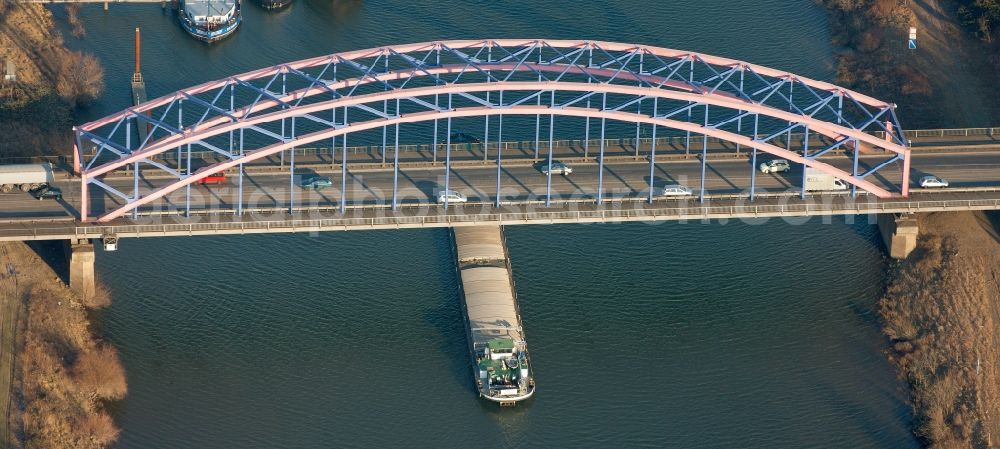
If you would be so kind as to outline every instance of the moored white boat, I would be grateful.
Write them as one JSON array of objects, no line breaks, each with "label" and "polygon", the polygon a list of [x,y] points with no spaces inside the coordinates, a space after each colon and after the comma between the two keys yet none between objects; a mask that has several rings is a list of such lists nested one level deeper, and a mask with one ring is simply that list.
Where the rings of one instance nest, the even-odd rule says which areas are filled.
[{"label": "moored white boat", "polygon": [[197,38],[206,42],[213,42],[223,39],[236,31],[242,21],[241,8],[241,0],[182,0],[178,14],[181,25],[188,33]]}]

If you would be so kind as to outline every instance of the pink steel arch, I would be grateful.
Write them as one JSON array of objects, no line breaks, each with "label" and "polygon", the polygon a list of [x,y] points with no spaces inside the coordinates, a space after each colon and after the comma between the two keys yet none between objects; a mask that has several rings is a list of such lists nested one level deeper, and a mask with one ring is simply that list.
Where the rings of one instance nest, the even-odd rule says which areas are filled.
[{"label": "pink steel arch", "polygon": [[[187,144],[249,126],[273,122],[310,113],[348,106],[401,99],[406,97],[461,92],[465,93],[510,90],[553,90],[580,92],[601,92],[636,95],[684,101],[695,101],[736,110],[744,110],[783,120],[799,122],[810,125],[813,130],[828,137],[836,139],[848,137],[900,154],[906,154],[909,150],[903,146],[861,131],[809,117],[751,103],[716,94],[693,94],[663,90],[650,91],[635,86],[576,83],[528,82],[507,82],[503,83],[491,83],[461,84],[383,92],[312,104],[263,115],[240,122],[229,123],[214,127],[221,120],[193,127],[185,133],[168,137],[138,152],[87,171],[88,177],[95,177],[167,151],[179,145]],[[697,133],[722,138],[726,135],[703,129]],[[541,115],[552,115],[552,110],[547,110]],[[668,126],[677,129],[688,130],[684,128]],[[506,114],[506,112],[496,112],[493,114]],[[386,126],[396,123],[385,122]]]},{"label": "pink steel arch", "polygon": [[[689,57],[711,64],[722,66],[741,66],[767,76],[793,79],[811,87],[825,91],[849,93],[857,101],[875,107],[890,107],[894,105],[830,83],[815,80],[788,72],[732,59],[699,53],[645,45],[586,40],[505,39],[438,41],[374,48],[346,52],[277,65],[245,73],[221,80],[204,83],[184,90],[188,94],[198,94],[225,86],[234,79],[247,80],[262,79],[282,72],[287,69],[299,70],[339,61],[349,61],[391,53],[405,53],[426,51],[444,46],[455,49],[477,48],[482,45],[513,47],[525,47],[545,44],[552,47],[563,48],[579,48],[598,47],[610,51],[624,51],[641,50],[653,55],[669,58]],[[124,117],[128,111],[144,112],[168,103],[174,98],[175,93],[158,98],[116,114],[82,125],[81,129],[91,129]]]},{"label": "pink steel arch", "polygon": [[[78,138],[74,153],[74,168],[80,173],[83,196],[81,219],[88,220],[87,187],[91,182],[108,189],[96,179],[113,170],[134,165],[137,174],[140,162],[156,165],[152,157],[192,143],[206,145],[206,140],[229,132],[232,152],[232,132],[296,118],[315,118],[309,114],[328,111],[351,107],[362,108],[367,103],[397,101],[396,115],[340,126],[276,143],[182,177],[139,199],[137,181],[134,198],[127,198],[129,203],[101,217],[100,222],[114,219],[218,171],[312,142],[360,131],[401,124],[453,118],[498,115],[540,115],[607,119],[648,124],[719,138],[794,161],[835,176],[883,198],[893,195],[889,191],[863,179],[874,170],[897,160],[904,162],[902,196],[908,195],[910,154],[894,116],[894,105],[831,84],[740,61],[684,51],[641,45],[593,41],[503,39],[430,42],[352,51],[279,65],[195,86],[74,128]],[[488,107],[464,107],[436,110],[400,114],[398,101],[447,94],[465,95],[507,91],[554,92],[567,92],[627,96],[642,99],[659,99],[688,103],[688,118],[693,105],[705,105],[705,126],[659,117],[619,111],[586,109],[572,106],[529,106],[501,104]],[[841,145],[861,142],[892,152],[897,157],[860,176],[847,172],[809,157],[767,143],[767,139],[751,138],[719,128],[732,120],[708,127],[708,105],[736,112],[741,125],[745,115],[762,116],[792,124],[787,130],[803,126],[807,137],[811,131],[836,141],[820,154]],[[169,132],[168,136],[141,144],[132,151],[129,136],[126,145],[115,145],[112,138],[120,126],[153,114],[154,109],[166,107],[165,116],[177,102],[185,99],[208,106],[199,123]],[[94,167],[84,167],[82,141],[87,139],[118,154],[119,158]],[[252,104],[237,108],[232,105],[233,89],[242,86],[260,94]],[[793,107],[792,89],[799,84],[820,101],[805,108]],[[491,77],[492,73],[517,72],[538,72],[540,81],[509,81]],[[845,98],[863,110],[860,127],[841,117]],[[787,83],[789,112],[765,103]],[[285,92],[284,77],[292,73],[312,82],[307,87]],[[836,122],[814,117],[835,98],[839,103]],[[336,81],[336,69],[339,63],[363,72],[363,76]],[[495,81],[484,83],[459,83],[459,79],[469,71],[479,71]],[[767,85],[758,91],[744,90],[743,77],[748,72]],[[492,62],[493,48],[521,48],[499,62]],[[390,91],[353,95],[359,87],[382,83]],[[642,56],[656,57],[663,65],[657,70],[642,69]],[[405,88],[408,82],[430,76],[440,85]],[[391,55],[411,64],[413,69],[389,70]],[[695,83],[695,61],[708,66],[708,76]],[[228,86],[231,98],[228,112],[215,105]],[[885,141],[865,132],[872,122],[886,131]],[[440,64],[443,48],[465,64]],[[588,83],[560,81],[566,74],[586,76]],[[303,100],[332,92],[334,99],[302,104]],[[593,64],[595,49],[608,55],[604,63]],[[272,92],[269,87],[281,75],[283,92]],[[674,75],[690,62],[690,79]],[[95,135],[100,129],[115,124],[107,138]],[[210,104],[196,96],[218,91]],[[550,49],[559,54],[543,63],[544,49]],[[592,60],[585,65],[576,63],[587,50]],[[422,62],[406,54],[415,52],[428,52]],[[542,73],[559,73],[554,81],[542,81]],[[730,77],[739,72],[739,89],[729,89],[723,84],[736,88]],[[436,50],[438,61],[435,65],[423,62]],[[322,78],[331,66],[335,67],[333,81]],[[169,127],[161,121],[147,120],[161,130]],[[310,76],[302,70],[322,68],[319,75]],[[385,71],[373,70],[384,56]],[[249,84],[255,80],[268,83],[262,88]],[[638,70],[629,63],[640,54]],[[489,60],[483,61],[479,56],[488,48]],[[454,81],[442,80],[441,75],[455,75]],[[527,61],[537,49],[538,62]],[[369,58],[376,58],[370,67],[362,64]],[[479,50],[472,57],[461,50]],[[866,106],[877,109],[876,113],[868,113]],[[720,72],[710,66],[728,68]],[[608,52],[622,53],[617,58]]]},{"label": "pink steel arch", "polygon": [[[439,119],[484,116],[497,114],[497,110],[486,108],[469,108],[435,113],[419,113],[387,120],[375,120],[352,124],[344,128],[311,133],[292,142],[276,144],[251,152],[239,160],[218,163],[202,169],[190,176],[158,189],[132,203],[127,204],[104,215],[97,221],[105,222],[121,217],[131,210],[161,198],[181,188],[206,177],[210,174],[269,156],[291,148],[350,133],[373,129],[391,125]],[[502,112],[503,115],[554,115],[570,117],[587,117],[636,122],[695,132],[737,143],[769,153],[816,169],[842,179],[876,195],[881,198],[888,198],[894,196],[889,191],[869,181],[853,178],[849,173],[823,162],[808,159],[788,150],[725,131],[706,129],[698,125],[666,119],[656,119],[632,113],[595,111],[590,109],[572,108],[553,110],[546,106],[517,106]]]}]

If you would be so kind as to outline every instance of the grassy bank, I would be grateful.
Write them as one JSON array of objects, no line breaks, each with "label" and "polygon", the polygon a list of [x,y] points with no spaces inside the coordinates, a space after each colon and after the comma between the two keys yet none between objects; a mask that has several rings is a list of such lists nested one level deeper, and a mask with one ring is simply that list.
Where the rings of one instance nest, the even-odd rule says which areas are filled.
[{"label": "grassy bank", "polygon": [[920,216],[921,235],[918,248],[908,259],[898,264],[892,272],[887,292],[880,305],[884,332],[892,343],[890,356],[902,378],[911,386],[911,397],[916,419],[915,432],[932,448],[985,448],[1000,443],[1000,362],[1000,219],[1000,213],[949,212]]},{"label": "grassy bank", "polygon": [[[56,28],[51,13],[41,5],[19,5],[0,0],[0,61],[13,63],[16,69],[17,81],[0,81],[0,136],[0,157],[15,157],[41,155],[69,154],[72,147],[71,128],[75,122],[73,114],[100,96],[103,90],[103,69],[94,56],[69,50],[64,45],[63,37]],[[78,21],[73,26],[83,35],[83,27]]]},{"label": "grassy bank", "polygon": [[[5,423],[7,430],[4,447],[23,447],[27,449],[84,448],[104,448],[117,439],[119,431],[104,407],[105,402],[123,399],[127,390],[124,370],[113,347],[101,341],[92,331],[88,317],[91,310],[109,305],[109,299],[105,291],[91,298],[82,298],[67,288],[53,269],[34,251],[24,243],[0,243],[0,267],[4,267],[4,274],[0,278],[0,308],[5,314],[12,313],[13,333],[2,341],[1,354],[14,354],[13,360],[1,359],[0,372],[9,372],[12,385],[0,387],[0,393],[13,392],[13,400]],[[58,268],[61,255],[60,247],[43,246],[35,249],[44,253]]]},{"label": "grassy bank", "polygon": [[[995,101],[1000,92],[996,81],[998,73],[983,43],[961,24],[959,9],[961,5],[956,0],[819,0],[830,12],[833,43],[839,50],[837,58],[837,83],[898,104],[898,114],[904,126],[912,128],[971,127],[996,126],[1000,121],[1000,102]],[[911,50],[906,47],[909,26],[918,28],[917,50]],[[961,0],[970,3],[985,0]]]}]

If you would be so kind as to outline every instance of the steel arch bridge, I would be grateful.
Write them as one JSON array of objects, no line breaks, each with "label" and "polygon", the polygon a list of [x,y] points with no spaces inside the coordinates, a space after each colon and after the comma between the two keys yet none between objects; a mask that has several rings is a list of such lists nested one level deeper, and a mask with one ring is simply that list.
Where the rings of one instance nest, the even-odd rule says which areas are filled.
[{"label": "steel arch bridge", "polygon": [[[895,105],[831,84],[745,62],[686,51],[631,44],[593,41],[498,39],[417,43],[345,52],[269,67],[182,90],[75,128],[74,168],[81,180],[81,221],[90,221],[91,188],[121,199],[120,203],[95,219],[110,222],[185,188],[189,214],[191,185],[211,174],[238,167],[239,195],[235,212],[242,215],[244,164],[303,146],[329,140],[332,149],[343,148],[341,181],[345,184],[348,172],[347,141],[351,135],[381,130],[383,158],[387,148],[393,148],[394,181],[392,207],[396,209],[399,127],[434,123],[433,142],[438,144],[438,122],[446,122],[444,189],[449,188],[453,119],[485,118],[485,148],[490,146],[490,117],[497,117],[494,144],[504,139],[504,117],[533,117],[537,153],[542,116],[548,118],[549,165],[555,116],[578,120],[589,139],[592,129],[601,136],[598,189],[593,201],[603,203],[604,137],[609,121],[649,125],[653,136],[649,157],[651,171],[655,162],[657,133],[687,138],[702,134],[700,199],[705,200],[704,180],[708,137],[751,149],[755,167],[757,154],[763,152],[827,173],[880,198],[908,196],[910,151],[895,113]],[[897,188],[888,189],[869,180],[879,169],[901,161],[903,175]],[[818,157],[839,148],[853,149],[853,169],[840,169]],[[135,189],[128,194],[103,181],[111,171],[131,170]],[[191,154],[195,149],[221,154],[223,161],[192,171]],[[139,189],[142,169],[157,168],[172,178],[162,184]],[[858,155],[862,149],[886,156],[883,161],[859,172]],[[791,151],[791,132],[804,133],[802,152]],[[133,136],[132,127],[139,125],[150,130],[142,142]],[[499,194],[502,153],[497,144],[497,188]],[[177,165],[171,168],[162,159],[167,154],[176,155]],[[346,185],[341,184],[340,211],[345,211]],[[823,144],[809,148],[810,136],[822,137]],[[551,169],[547,181],[546,206],[551,198]],[[293,151],[290,176],[296,176]],[[751,174],[750,196],[753,200],[754,178]]]}]

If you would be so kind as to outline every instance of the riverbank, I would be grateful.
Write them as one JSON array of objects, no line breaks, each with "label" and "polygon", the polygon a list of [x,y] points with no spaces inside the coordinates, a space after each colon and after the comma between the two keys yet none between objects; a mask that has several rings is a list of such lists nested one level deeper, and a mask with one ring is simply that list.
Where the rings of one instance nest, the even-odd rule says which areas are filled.
[{"label": "riverbank", "polygon": [[[22,447],[28,449],[83,448],[105,448],[118,438],[119,430],[104,407],[107,402],[123,399],[127,390],[124,369],[114,348],[100,339],[92,330],[90,318],[91,312],[110,304],[106,290],[90,298],[81,298],[67,287],[52,266],[64,272],[61,241],[49,245],[38,245],[34,249],[23,243],[0,243],[0,310],[3,314],[0,368],[0,403],[9,404],[3,425],[4,447]],[[38,252],[46,255],[44,261]]]},{"label": "riverbank", "polygon": [[[997,383],[999,358],[997,344],[1000,339],[1000,246],[997,235],[1000,216],[958,212],[920,216],[921,235],[917,251],[890,271],[886,294],[880,304],[882,331],[890,339],[889,357],[908,386],[914,414],[913,432],[932,448],[993,447],[993,438],[1000,438],[1000,387]],[[838,83],[898,103],[900,120],[909,127],[931,126],[944,127],[990,126],[1000,122],[996,68],[985,45],[959,24],[959,4],[951,0],[938,0],[853,2],[840,0],[822,0],[830,11],[834,44],[842,49],[838,58]],[[911,25],[918,29],[917,50],[906,49],[906,33]]]},{"label": "riverbank", "polygon": [[917,250],[892,270],[886,294],[880,304],[884,332],[892,344],[889,354],[900,375],[911,386],[911,399],[916,419],[913,430],[932,448],[992,447],[1000,432],[1000,326],[1000,213],[948,212],[919,216],[921,235]]},{"label": "riverbank", "polygon": [[[67,49],[50,11],[39,4],[16,4],[0,1],[0,44],[0,70],[5,70],[8,62],[14,66],[16,80],[0,81],[0,136],[0,156],[10,158],[57,154],[68,155],[72,146],[71,129],[75,121],[74,115],[79,109],[87,106],[102,94],[104,87],[103,67],[93,55]],[[82,37],[83,29],[78,19],[73,25]]]}]

